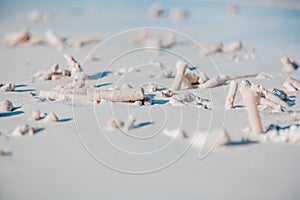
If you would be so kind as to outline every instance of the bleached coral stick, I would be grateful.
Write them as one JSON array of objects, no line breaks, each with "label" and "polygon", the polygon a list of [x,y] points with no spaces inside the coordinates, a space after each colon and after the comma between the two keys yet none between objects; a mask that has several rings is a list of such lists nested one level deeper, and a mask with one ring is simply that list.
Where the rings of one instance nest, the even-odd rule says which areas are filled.
[{"label": "bleached coral stick", "polygon": [[248,119],[251,130],[252,133],[255,134],[263,133],[263,129],[260,116],[257,107],[258,98],[260,98],[254,92],[245,88],[243,88],[247,90],[242,92],[243,97],[243,101],[245,104],[247,108],[247,111]]},{"label": "bleached coral stick", "polygon": [[234,102],[236,95],[238,87],[238,83],[235,81],[231,81],[229,87],[228,93],[225,104],[225,108],[228,109],[233,108],[234,104]]},{"label": "bleached coral stick", "polygon": [[101,101],[101,99],[110,100],[108,101],[117,102],[123,102],[136,101],[143,100],[144,98],[144,92],[143,88],[138,88],[140,89],[131,89],[113,90],[94,90],[93,92],[89,90],[88,89],[88,93],[89,99],[95,101],[93,100]]},{"label": "bleached coral stick", "polygon": [[176,62],[176,70],[177,70],[173,84],[171,88],[173,90],[179,90],[181,86],[185,73],[187,67],[188,67],[186,62],[182,60],[180,60]]}]

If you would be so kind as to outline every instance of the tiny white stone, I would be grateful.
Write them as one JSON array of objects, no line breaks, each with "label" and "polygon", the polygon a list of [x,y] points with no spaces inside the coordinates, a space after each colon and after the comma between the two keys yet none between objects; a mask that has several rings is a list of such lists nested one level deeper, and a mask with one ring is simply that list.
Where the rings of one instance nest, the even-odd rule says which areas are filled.
[{"label": "tiny white stone", "polygon": [[46,122],[56,122],[60,120],[58,118],[54,112],[50,112],[44,119]]},{"label": "tiny white stone", "polygon": [[161,5],[157,4],[155,4],[151,6],[149,10],[149,13],[150,17],[156,18],[161,16],[162,14],[163,16],[164,11]]},{"label": "tiny white stone", "polygon": [[209,80],[208,76],[204,73],[201,72],[199,75],[198,83],[201,84],[202,84]]},{"label": "tiny white stone", "polygon": [[124,122],[122,122],[113,118],[111,119],[107,122],[107,129],[110,130],[116,130],[122,128],[124,126]]},{"label": "tiny white stone", "polygon": [[2,91],[8,92],[9,91],[14,91],[15,87],[16,87],[14,83],[10,82],[11,83],[8,83],[2,86],[0,89]]},{"label": "tiny white stone", "polygon": [[164,90],[161,92],[162,96],[167,97],[172,97],[173,96],[173,92],[170,90]]},{"label": "tiny white stone", "polygon": [[11,134],[13,137],[19,137],[27,134],[31,136],[34,135],[34,134],[36,130],[36,129],[32,127],[27,124],[19,126],[17,126],[13,131]]},{"label": "tiny white stone", "polygon": [[137,106],[142,106],[143,104],[143,102],[141,101],[135,101],[133,104]]},{"label": "tiny white stone", "polygon": [[149,96],[145,95],[144,97],[143,104],[147,106],[148,105],[152,105],[152,100]]},{"label": "tiny white stone", "polygon": [[40,10],[36,9],[36,10],[31,11],[28,16],[28,20],[31,21],[36,22],[41,20],[43,16],[43,14]]},{"label": "tiny white stone", "polygon": [[176,8],[171,10],[169,15],[171,19],[176,20],[181,20],[187,17],[187,13],[188,13],[187,11],[181,8]]},{"label": "tiny white stone", "polygon": [[1,112],[9,112],[13,110],[13,106],[12,102],[8,100],[5,100],[0,103],[1,107]]},{"label": "tiny white stone", "polygon": [[242,42],[240,41],[234,41],[228,44],[224,45],[223,44],[222,51],[225,52],[233,52],[241,50],[242,46]]},{"label": "tiny white stone", "polygon": [[41,118],[41,112],[38,110],[34,110],[31,115],[31,119],[34,120],[40,120]]}]

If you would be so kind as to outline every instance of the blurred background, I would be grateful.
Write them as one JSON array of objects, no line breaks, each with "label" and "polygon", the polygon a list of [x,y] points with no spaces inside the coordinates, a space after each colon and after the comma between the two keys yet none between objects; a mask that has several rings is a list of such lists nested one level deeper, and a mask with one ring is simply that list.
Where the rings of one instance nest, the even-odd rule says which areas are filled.
[{"label": "blurred background", "polygon": [[[239,39],[248,42],[267,42],[271,45],[275,43],[282,46],[300,42],[299,32],[300,30],[300,1],[294,0],[215,0],[208,1],[198,0],[192,0],[188,1],[178,0],[150,1],[152,0],[137,1],[131,0],[98,1],[94,0],[88,1],[66,0],[38,1],[30,0],[26,1],[18,0],[0,0],[0,27],[1,35],[6,32],[12,32],[20,29],[25,26],[30,28],[36,35],[42,34],[46,29],[52,29],[69,37],[77,37],[85,35],[99,34],[105,36],[132,28],[147,26],[158,26],[172,28],[184,32],[197,39],[202,40],[222,41]],[[28,15],[35,9],[48,14],[49,20],[41,22],[32,22],[28,21]],[[187,18],[180,20],[172,20],[169,16],[169,11],[177,8],[184,9],[187,13]],[[156,18],[149,17],[149,9],[154,4],[160,5],[164,12],[160,17]]]}]

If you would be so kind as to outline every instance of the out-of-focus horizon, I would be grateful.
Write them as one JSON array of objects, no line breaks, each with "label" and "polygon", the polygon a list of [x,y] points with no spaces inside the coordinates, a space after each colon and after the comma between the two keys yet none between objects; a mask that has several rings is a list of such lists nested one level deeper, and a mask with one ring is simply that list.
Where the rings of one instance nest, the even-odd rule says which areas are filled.
[{"label": "out-of-focus horizon", "polygon": [[[31,1],[1,1],[0,11],[0,34],[2,35],[6,32],[11,32],[18,31],[24,24],[37,34],[43,34],[46,29],[51,29],[65,33],[71,37],[78,37],[87,34],[99,34],[107,36],[127,29],[139,27],[150,26],[172,28],[186,33],[199,40],[209,40],[214,41],[218,40],[227,41],[238,39],[245,41],[261,43],[262,42],[272,45],[276,36],[276,41],[281,45],[300,43],[299,32],[300,2],[295,0],[291,0],[237,1],[214,0],[212,1],[151,1],[134,1],[130,0],[124,1],[55,1]],[[160,18],[154,19],[150,18],[148,14],[148,8],[155,3],[159,4],[167,11],[174,8],[183,8],[187,10],[189,14],[187,19],[179,21],[170,20],[167,15]],[[47,22],[41,23],[37,27],[33,22],[28,22],[26,18],[28,13],[36,9],[53,14],[53,20]],[[229,14],[226,10],[229,5],[236,5],[241,7],[240,13],[236,15]],[[67,23],[67,30],[65,27]]]}]

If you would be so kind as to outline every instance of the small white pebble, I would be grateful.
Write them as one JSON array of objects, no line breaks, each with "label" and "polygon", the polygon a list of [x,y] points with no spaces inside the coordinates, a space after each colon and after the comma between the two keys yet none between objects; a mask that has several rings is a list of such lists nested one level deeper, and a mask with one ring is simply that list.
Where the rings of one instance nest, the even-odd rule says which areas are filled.
[{"label": "small white pebble", "polygon": [[203,84],[209,80],[208,76],[204,73],[201,72],[199,75],[198,83],[201,84]]},{"label": "small white pebble", "polygon": [[229,44],[223,45],[222,50],[224,52],[229,52],[227,53],[238,51],[242,49],[242,45],[243,46],[241,41],[234,41],[230,43]]},{"label": "small white pebble", "polygon": [[36,129],[32,127],[27,124],[24,125],[18,126],[17,126],[11,134],[14,137],[19,137],[27,134],[31,136],[34,135],[35,131],[36,133]]},{"label": "small white pebble", "polygon": [[32,112],[31,117],[32,120],[36,120],[36,121],[41,119],[41,112],[38,110],[36,110]]},{"label": "small white pebble", "polygon": [[169,15],[171,19],[176,20],[181,20],[187,17],[188,12],[185,10],[181,8],[176,8],[171,10]]},{"label": "small white pebble", "polygon": [[12,102],[8,100],[5,100],[0,103],[1,107],[1,112],[9,112],[13,110],[13,106]]},{"label": "small white pebble", "polygon": [[173,96],[173,92],[170,90],[164,90],[161,92],[162,96],[167,97],[172,97]]},{"label": "small white pebble", "polygon": [[58,118],[54,112],[50,112],[44,119],[46,122],[56,122],[60,120]]},{"label": "small white pebble", "polygon": [[36,10],[31,11],[28,16],[28,20],[34,22],[40,21],[42,19],[43,15],[43,14],[40,10],[36,9]]},{"label": "small white pebble", "polygon": [[116,130],[122,128],[124,126],[124,122],[122,122],[118,120],[111,118],[113,119],[110,119],[107,123],[107,129],[110,130]]},{"label": "small white pebble", "polygon": [[3,150],[5,149],[0,149],[0,157],[3,156],[7,156],[12,154],[12,152],[11,151]]},{"label": "small white pebble", "polygon": [[194,73],[189,73],[191,72],[187,73],[184,75],[184,81],[186,81],[190,84],[198,84],[199,82],[199,77]]},{"label": "small white pebble", "polygon": [[0,89],[2,91],[8,92],[9,91],[14,91],[15,87],[16,87],[14,83],[10,82],[11,83],[8,83],[2,86]]},{"label": "small white pebble", "polygon": [[143,102],[144,105],[152,105],[152,100],[149,96],[145,95]]},{"label": "small white pebble", "polygon": [[118,69],[119,70],[115,73],[118,75],[122,75],[128,72],[129,71],[125,68],[122,68]]},{"label": "small white pebble", "polygon": [[133,104],[137,106],[142,106],[143,104],[143,102],[141,101],[135,101]]},{"label": "small white pebble", "polygon": [[239,6],[235,5],[229,5],[227,8],[227,12],[234,15],[240,13],[240,9]]},{"label": "small white pebble", "polygon": [[163,15],[164,11],[161,5],[155,4],[151,6],[149,10],[149,16],[155,18],[159,17]]}]

